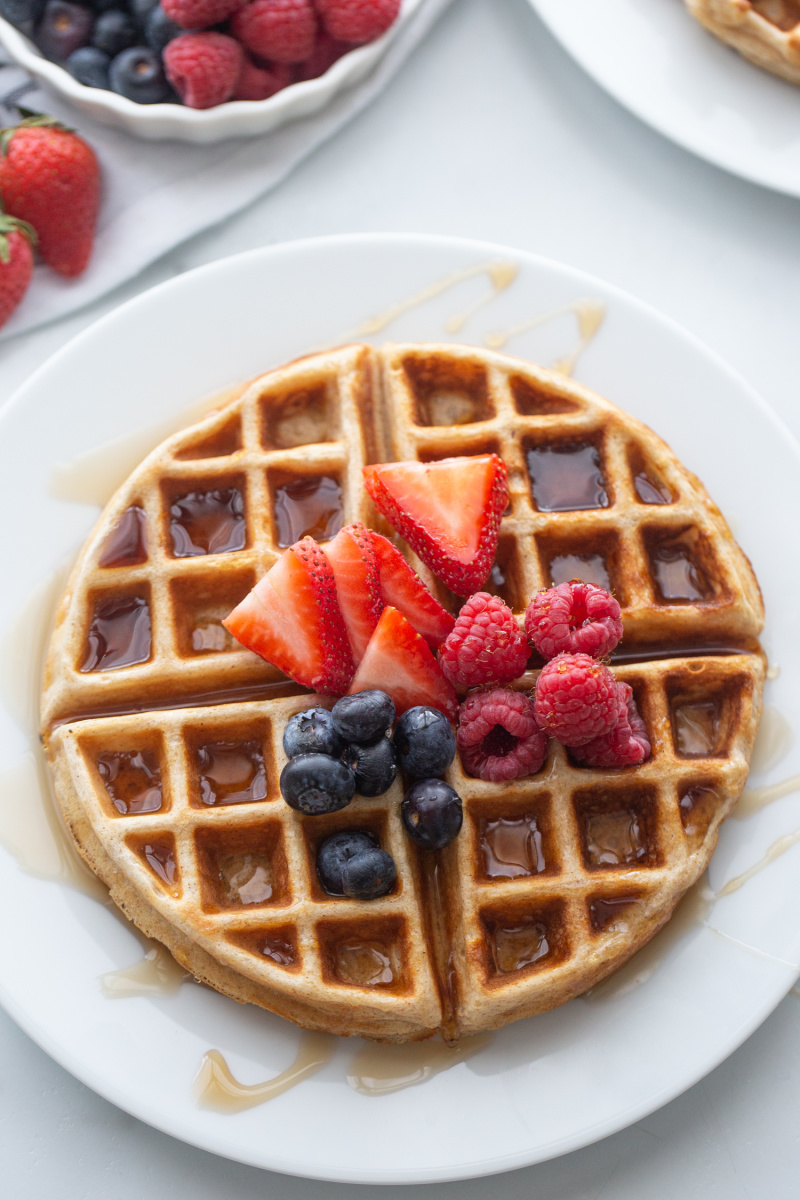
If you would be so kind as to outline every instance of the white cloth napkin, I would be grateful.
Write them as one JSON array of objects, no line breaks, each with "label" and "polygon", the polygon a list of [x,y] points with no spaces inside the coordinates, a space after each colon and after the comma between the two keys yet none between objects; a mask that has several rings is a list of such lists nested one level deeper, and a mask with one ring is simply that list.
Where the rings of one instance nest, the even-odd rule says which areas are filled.
[{"label": "white cloth napkin", "polygon": [[93,257],[85,274],[76,280],[64,280],[44,266],[38,266],[25,299],[0,333],[0,340],[26,332],[85,306],[130,278],[179,243],[241,209],[278,184],[301,161],[366,106],[378,95],[451,0],[424,0],[366,80],[338,94],[323,111],[288,124],[260,138],[237,139],[210,145],[146,141],[98,124],[71,109],[53,93],[34,82],[15,64],[0,66],[0,104],[13,104],[17,99],[27,107],[56,115],[88,140],[98,154],[103,176],[103,200]]}]

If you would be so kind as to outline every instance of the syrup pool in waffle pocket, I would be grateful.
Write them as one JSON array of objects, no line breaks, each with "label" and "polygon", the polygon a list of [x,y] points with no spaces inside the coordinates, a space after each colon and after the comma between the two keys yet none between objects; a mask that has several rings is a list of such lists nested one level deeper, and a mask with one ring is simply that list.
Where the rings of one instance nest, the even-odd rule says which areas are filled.
[{"label": "syrup pool in waffle pocket", "polygon": [[[155,449],[112,498],[80,556],[62,600],[51,641],[42,702],[43,733],[61,807],[77,847],[130,919],[169,948],[194,976],[232,997],[261,1005],[306,1027],[391,1041],[477,1033],[560,1005],[609,974],[654,935],[708,864],[720,827],[744,787],[761,709],[766,664],[758,642],[764,612],[754,572],[701,484],[652,431],[566,377],[492,352],[451,345],[348,346],[299,360],[254,382],[239,399]],[[611,590],[621,605],[625,637],[611,660],[619,680],[630,685],[653,751],[640,766],[612,769],[578,767],[554,740],[538,773],[503,784],[472,778],[456,759],[446,777],[463,801],[464,828],[443,851],[422,850],[405,836],[400,816],[402,784],[324,816],[303,816],[281,800],[282,732],[292,714],[334,698],[313,696],[232,639],[221,622],[291,545],[307,534],[323,545],[354,520],[390,533],[365,491],[363,467],[371,463],[439,460],[492,453],[501,456],[508,473],[509,499],[486,589],[502,596],[519,620],[536,591],[578,577]],[[398,879],[389,894],[369,902],[328,895],[317,879],[316,850],[329,833],[365,829],[394,859]],[[410,552],[408,559],[442,604],[457,612],[457,601]],[[513,686],[530,691],[537,676],[533,668]]]}]

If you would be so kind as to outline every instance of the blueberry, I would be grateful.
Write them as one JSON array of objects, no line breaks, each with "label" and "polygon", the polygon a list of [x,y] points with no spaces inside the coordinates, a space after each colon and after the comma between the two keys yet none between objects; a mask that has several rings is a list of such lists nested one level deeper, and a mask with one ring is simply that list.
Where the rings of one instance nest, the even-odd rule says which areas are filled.
[{"label": "blueberry", "polygon": [[41,18],[36,27],[34,41],[44,56],[52,61],[64,63],[75,50],[89,43],[95,18],[90,10],[82,5],[72,3],[68,0],[48,0]]},{"label": "blueberry", "polygon": [[0,15],[13,25],[20,28],[28,34],[42,15],[45,5],[45,0],[0,0]]},{"label": "blueberry", "polygon": [[345,749],[345,743],[334,728],[330,711],[322,708],[311,708],[296,714],[288,721],[283,736],[283,747],[287,757],[292,758],[300,754],[311,753],[321,753],[336,758],[340,757]]},{"label": "blueberry", "polygon": [[96,15],[111,9],[118,9],[120,6],[120,0],[88,0],[89,6]]},{"label": "blueberry", "polygon": [[355,778],[351,769],[337,759],[318,753],[307,753],[290,759],[281,773],[280,786],[283,797],[291,807],[307,815],[315,815],[333,812],[343,808],[349,804],[355,792]]},{"label": "blueberry", "polygon": [[129,14],[117,8],[102,13],[97,17],[92,36],[91,44],[113,58],[123,50],[135,44],[137,40],[137,32],[135,24]]},{"label": "blueberry", "polygon": [[158,0],[128,0],[127,6],[133,18],[139,27],[143,30],[149,13],[158,5]]},{"label": "blueberry", "polygon": [[124,50],[112,60],[109,74],[112,89],[130,100],[143,104],[153,104],[166,101],[169,96],[169,89],[163,69],[160,56],[148,47],[136,46]]},{"label": "blueberry", "polygon": [[78,49],[71,54],[66,63],[66,68],[75,79],[86,86],[109,90],[109,69],[110,61],[109,56],[93,46],[87,46]]},{"label": "blueberry", "polygon": [[169,42],[186,31],[168,16],[159,3],[147,16],[144,27],[146,43],[157,53],[161,53]]},{"label": "blueberry", "polygon": [[344,753],[343,759],[354,771],[356,782],[356,792],[361,796],[370,798],[382,795],[387,791],[396,778],[398,769],[396,752],[390,738],[383,737],[368,746],[350,745]]},{"label": "blueberry", "polygon": [[334,726],[346,741],[358,744],[368,744],[383,736],[391,725],[395,716],[395,707],[390,697],[380,690],[368,690],[342,697],[334,706],[332,712]]},{"label": "blueberry", "polygon": [[437,850],[452,842],[460,831],[463,818],[461,797],[447,784],[439,779],[427,779],[415,783],[407,792],[401,806],[401,817],[407,833],[412,840],[426,849]]},{"label": "blueberry", "polygon": [[342,882],[344,894],[351,898],[365,900],[376,899],[389,893],[395,886],[397,875],[394,860],[388,852],[376,847],[363,851],[348,859],[342,868]]},{"label": "blueberry", "polygon": [[366,831],[343,831],[329,836],[319,846],[317,852],[317,871],[320,882],[324,890],[332,895],[340,896],[344,895],[342,872],[346,863],[355,856],[376,848],[378,844],[374,836]]},{"label": "blueberry", "polygon": [[417,706],[406,711],[399,720],[394,735],[394,742],[399,758],[399,765],[404,772],[415,778],[430,778],[442,775],[455,758],[456,742],[453,727],[441,712],[431,707]]}]

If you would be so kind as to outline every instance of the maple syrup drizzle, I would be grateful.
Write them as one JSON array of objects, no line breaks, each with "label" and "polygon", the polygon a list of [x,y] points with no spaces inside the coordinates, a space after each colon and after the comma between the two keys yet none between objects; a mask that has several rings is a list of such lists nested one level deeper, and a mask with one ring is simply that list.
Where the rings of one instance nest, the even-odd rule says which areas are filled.
[{"label": "maple syrup drizzle", "polygon": [[715,895],[720,898],[739,890],[743,886],[800,841],[800,828],[777,839],[767,850],[763,857],[752,866],[740,874],[727,881]]},{"label": "maple syrup drizzle", "polygon": [[511,339],[533,330],[565,315],[574,315],[577,319],[579,334],[579,343],[573,351],[552,364],[552,369],[564,375],[572,375],[579,359],[585,352],[599,331],[606,315],[606,306],[603,302],[592,299],[584,299],[536,316],[513,326],[506,331],[491,333],[484,338],[485,345],[491,349],[501,350]]},{"label": "maple syrup drizzle", "polygon": [[564,554],[553,558],[550,564],[551,583],[554,586],[577,579],[590,583],[610,591],[611,584],[605,560],[600,554],[590,555]]},{"label": "maple syrup drizzle", "polygon": [[606,490],[599,450],[593,443],[576,443],[530,446],[525,453],[533,498],[537,509],[543,512],[559,512],[603,508],[609,507],[609,498]]},{"label": "maple syrup drizzle", "polygon": [[299,685],[281,682],[271,684],[259,683],[247,684],[240,687],[202,692],[175,693],[169,697],[159,700],[149,698],[146,704],[138,705],[129,702],[116,705],[98,705],[90,709],[86,708],[76,713],[65,713],[52,723],[54,728],[77,721],[94,719],[109,716],[134,714],[140,712],[170,711],[187,707],[192,708],[242,703],[312,694],[309,690]]},{"label": "maple syrup drizzle", "polygon": [[199,773],[200,800],[205,806],[224,805],[252,802],[263,800],[267,795],[266,770],[261,746],[257,741],[240,743],[226,742],[212,743],[200,748],[196,756]]},{"label": "maple syrup drizzle", "polygon": [[424,1083],[429,1079],[475,1056],[491,1044],[494,1035],[485,1033],[464,1038],[453,1044],[439,1041],[408,1043],[398,1045],[367,1043],[356,1053],[347,1070],[347,1082],[355,1091],[368,1096],[382,1096]]},{"label": "maple syrup drizzle", "polygon": [[638,813],[633,808],[610,812],[588,813],[585,818],[585,838],[586,854],[590,863],[596,867],[627,865],[641,861],[647,857],[647,847],[643,831],[640,826]]},{"label": "maple syrup drizzle", "polygon": [[121,999],[139,996],[164,996],[175,994],[190,976],[176,961],[166,948],[158,942],[146,940],[144,957],[130,966],[106,973],[100,977],[100,989],[108,999]]},{"label": "maple syrup drizzle", "polygon": [[198,1105],[222,1113],[236,1113],[259,1105],[275,1098],[321,1070],[333,1058],[338,1040],[334,1036],[315,1032],[305,1032],[302,1036],[296,1059],[287,1069],[271,1079],[257,1084],[243,1084],[236,1079],[219,1050],[211,1049],[204,1055],[194,1082],[194,1090]]},{"label": "maple syrup drizzle", "polygon": [[25,873],[45,880],[62,882],[104,903],[108,902],[107,889],[83,862],[63,825],[55,798],[51,774],[43,754],[38,734],[38,711],[41,682],[48,638],[71,565],[55,571],[49,579],[35,589],[6,633],[0,648],[0,694],[7,710],[28,739],[28,748],[16,763],[0,772],[0,841]]},{"label": "maple syrup drizzle", "polygon": [[227,553],[243,549],[247,541],[243,496],[238,488],[230,487],[203,491],[195,491],[174,497],[170,507],[170,531],[174,556],[178,558]]},{"label": "maple syrup drizzle", "polygon": [[305,536],[310,536],[319,542],[325,542],[334,537],[341,527],[343,520],[343,492],[338,480],[328,476],[297,478],[276,488],[273,497],[273,506],[278,546],[284,548],[294,544]]},{"label": "maple syrup drizzle", "polygon": [[150,609],[147,599],[141,596],[116,596],[112,595],[96,604],[87,636],[85,653],[80,668],[81,673],[113,670],[146,662],[150,659],[152,636]]},{"label": "maple syrup drizzle", "polygon": [[143,509],[137,505],[133,505],[124,511],[115,527],[108,536],[104,544],[97,564],[102,568],[115,568],[143,564],[147,559],[146,516]]},{"label": "maple syrup drizzle", "polygon": [[675,747],[678,754],[685,758],[710,756],[717,753],[722,713],[720,703],[714,700],[677,704],[672,711],[672,718]]},{"label": "maple syrup drizzle", "polygon": [[481,823],[480,841],[484,859],[484,874],[490,878],[512,878],[535,875],[544,871],[546,866],[541,832],[538,828],[535,814],[526,814],[519,818],[487,820]]},{"label": "maple syrup drizzle", "polygon": [[499,260],[478,264],[456,271],[418,291],[411,296],[393,305],[377,315],[362,322],[349,335],[330,344],[327,348],[340,345],[360,336],[370,336],[381,332],[399,317],[437,297],[463,282],[484,274],[488,275],[491,285],[490,293],[460,315],[452,317],[447,323],[448,332],[457,333],[469,318],[480,308],[489,303],[512,283],[517,276],[519,269],[518,265],[508,260]]},{"label": "maple syrup drizzle", "polygon": [[112,440],[74,457],[70,462],[56,464],[50,475],[50,494],[54,499],[103,507],[119,487],[150,452],[168,437],[201,420],[213,412],[238,399],[250,385],[249,381],[233,385],[189,406],[167,419],[144,429]]}]

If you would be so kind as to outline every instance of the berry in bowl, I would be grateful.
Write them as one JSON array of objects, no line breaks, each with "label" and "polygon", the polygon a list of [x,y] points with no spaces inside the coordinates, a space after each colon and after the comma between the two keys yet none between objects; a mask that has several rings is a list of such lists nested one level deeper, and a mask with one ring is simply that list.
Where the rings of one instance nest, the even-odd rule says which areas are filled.
[{"label": "berry in bowl", "polygon": [[90,117],[146,138],[207,142],[266,133],[288,121],[317,112],[341,90],[358,82],[373,69],[399,30],[424,0],[162,0],[0,0],[0,41],[19,64]]}]

